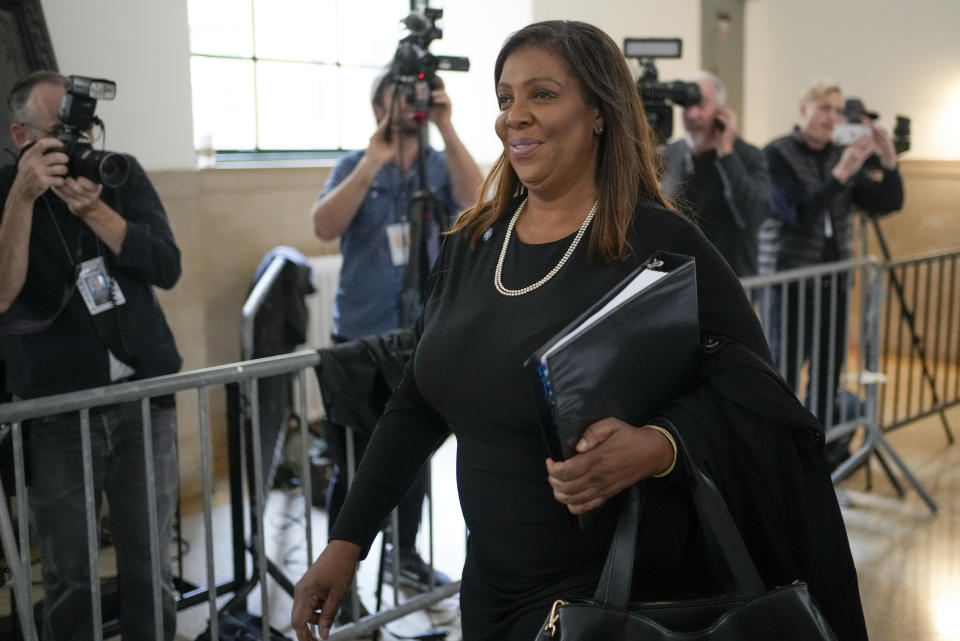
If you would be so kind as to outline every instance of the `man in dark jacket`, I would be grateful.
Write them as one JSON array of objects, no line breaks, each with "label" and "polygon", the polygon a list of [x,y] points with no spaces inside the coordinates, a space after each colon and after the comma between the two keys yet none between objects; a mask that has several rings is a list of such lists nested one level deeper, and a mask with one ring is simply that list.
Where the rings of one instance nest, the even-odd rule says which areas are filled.
[{"label": "man in dark jacket", "polygon": [[[65,92],[65,79],[55,72],[37,71],[19,80],[10,92],[11,138],[20,153],[19,162],[0,168],[0,331],[7,360],[7,384],[14,397],[28,399],[176,372],[182,362],[152,287],[172,288],[181,274],[180,255],[158,196],[138,163],[128,155],[129,177],[121,187],[107,188],[83,177],[68,176],[68,158],[56,136],[62,129],[58,109]],[[109,502],[121,600],[120,624],[124,639],[155,639],[151,540],[158,540],[164,640],[174,637],[175,608],[169,559],[172,523],[178,496],[175,410],[172,396],[150,399],[157,530],[150,531],[140,403],[135,401],[92,409],[88,415],[96,510],[104,492]],[[43,639],[91,638],[97,622],[92,617],[88,546],[96,550],[99,541],[87,541],[82,441],[77,413],[41,417],[26,424],[31,484],[29,496],[43,555],[45,593]]]},{"label": "man in dark jacket", "polygon": [[760,223],[770,216],[770,180],[763,152],[739,138],[736,113],[726,105],[726,89],[717,77],[707,72],[701,72],[693,78],[700,88],[701,102],[683,109],[683,122],[687,136],[668,145],[665,150],[665,169],[662,186],[667,196],[676,201],[680,208],[693,217],[739,277],[757,274],[757,233]]},{"label": "man in dark jacket", "polygon": [[[857,206],[872,214],[885,214],[902,208],[904,193],[892,140],[871,123],[869,132],[845,147],[833,142],[834,126],[842,121],[844,101],[838,85],[822,80],[801,95],[799,122],[791,133],[771,142],[765,150],[773,184],[773,217],[762,225],[760,250],[761,264],[779,271],[852,258],[852,207]],[[812,374],[807,404],[823,422],[839,412],[826,408],[834,403],[846,349],[848,281],[841,273],[834,284],[831,278],[821,279],[819,297],[815,295],[815,281],[806,281],[802,302],[797,282],[788,287],[786,328],[781,327],[781,291],[774,291],[770,305],[769,337],[771,350],[792,389],[797,389],[799,372],[804,361],[812,359],[818,370]],[[874,172],[864,170],[865,162],[875,154],[880,167]],[[786,363],[781,363],[781,340],[785,340]],[[813,345],[819,345],[819,353],[814,355]]]}]

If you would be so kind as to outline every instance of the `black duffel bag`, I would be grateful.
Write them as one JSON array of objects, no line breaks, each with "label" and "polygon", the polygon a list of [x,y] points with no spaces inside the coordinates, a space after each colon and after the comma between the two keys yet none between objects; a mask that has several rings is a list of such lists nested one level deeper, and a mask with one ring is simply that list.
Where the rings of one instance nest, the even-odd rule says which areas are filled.
[{"label": "black duffel bag", "polygon": [[625,500],[594,599],[556,600],[535,641],[837,641],[828,624],[813,602],[805,583],[798,582],[768,591],[762,581],[720,492],[710,478],[695,465],[678,438],[678,449],[683,455],[695,507],[705,535],[714,539],[736,589],[734,593],[714,598],[650,603],[629,603],[629,597],[632,581],[639,520],[643,507],[644,489],[642,483],[633,486]]}]

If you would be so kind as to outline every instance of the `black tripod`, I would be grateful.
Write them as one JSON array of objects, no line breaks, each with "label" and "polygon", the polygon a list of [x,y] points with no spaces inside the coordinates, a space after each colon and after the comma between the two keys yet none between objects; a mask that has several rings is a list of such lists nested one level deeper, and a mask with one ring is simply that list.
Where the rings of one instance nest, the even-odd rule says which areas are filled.
[{"label": "black tripod", "polygon": [[[413,326],[423,308],[423,292],[430,265],[427,249],[427,237],[430,220],[436,220],[439,230],[447,229],[449,221],[446,207],[440,203],[430,190],[427,180],[426,153],[428,131],[427,126],[431,87],[426,79],[418,78],[409,84],[398,78],[394,86],[393,103],[404,88],[410,87],[414,117],[417,124],[417,161],[418,187],[411,197],[409,215],[410,232],[409,252],[404,282],[404,290],[401,296],[402,322],[405,327]],[[393,117],[394,110],[392,104],[389,117]]]}]

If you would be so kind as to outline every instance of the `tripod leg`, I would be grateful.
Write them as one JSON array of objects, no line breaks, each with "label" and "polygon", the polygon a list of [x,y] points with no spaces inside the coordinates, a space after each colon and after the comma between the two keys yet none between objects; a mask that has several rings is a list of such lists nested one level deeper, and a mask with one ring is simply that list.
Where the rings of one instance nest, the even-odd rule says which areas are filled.
[{"label": "tripod leg", "polygon": [[288,595],[293,596],[294,592],[294,585],[276,564],[268,558],[266,560],[267,572]]},{"label": "tripod leg", "polygon": [[881,434],[878,437],[878,445],[883,448],[908,481],[922,498],[929,508],[935,515],[938,511],[938,505],[928,493],[919,481],[905,464],[893,448]]},{"label": "tripod leg", "polygon": [[874,450],[874,454],[879,462],[889,480],[894,487],[900,499],[905,498],[905,490],[893,474],[892,470],[880,450]]},{"label": "tripod leg", "polygon": [[870,464],[869,458],[867,458],[864,463],[865,475],[865,485],[864,490],[868,492],[872,490],[872,468]]}]

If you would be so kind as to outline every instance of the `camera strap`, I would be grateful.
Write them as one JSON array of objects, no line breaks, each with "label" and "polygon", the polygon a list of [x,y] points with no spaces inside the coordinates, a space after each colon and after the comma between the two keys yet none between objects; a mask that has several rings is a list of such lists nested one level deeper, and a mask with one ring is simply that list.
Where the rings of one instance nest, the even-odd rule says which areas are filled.
[{"label": "camera strap", "polygon": [[43,319],[14,319],[0,318],[0,336],[13,335],[23,335],[35,333],[43,330],[50,326],[59,316],[67,305],[76,288],[77,278],[79,274],[79,270],[75,268],[75,274],[71,284],[65,290],[56,312],[47,318]]},{"label": "camera strap", "polygon": [[25,335],[39,332],[50,326],[57,319],[69,302],[76,288],[80,271],[80,259],[81,247],[79,243],[72,254],[48,199],[48,195],[44,193],[42,197],[52,222],[56,230],[68,259],[72,267],[72,275],[64,291],[60,302],[55,313],[45,319],[22,319],[0,318],[0,336],[13,335]]}]

